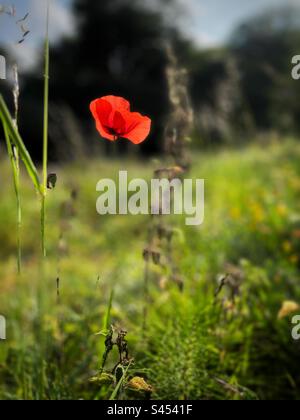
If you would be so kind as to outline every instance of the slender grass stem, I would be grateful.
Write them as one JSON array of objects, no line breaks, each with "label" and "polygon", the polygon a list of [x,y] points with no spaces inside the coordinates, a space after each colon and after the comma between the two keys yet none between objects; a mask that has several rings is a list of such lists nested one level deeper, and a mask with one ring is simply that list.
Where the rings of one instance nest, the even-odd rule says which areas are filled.
[{"label": "slender grass stem", "polygon": [[15,151],[16,155],[16,173],[15,190],[16,194],[17,210],[17,246],[18,252],[17,250],[18,255],[17,260],[18,270],[18,274],[20,275],[21,274],[22,266],[22,253],[21,240],[22,218],[21,198],[20,193],[20,171],[19,160],[19,156],[17,151]]},{"label": "slender grass stem", "polygon": [[46,32],[44,52],[45,54],[44,84],[44,116],[43,139],[43,188],[41,200],[41,227],[42,247],[42,251],[44,258],[46,255],[46,200],[47,188],[48,166],[48,130],[49,108],[49,43],[49,21],[50,1],[48,0],[47,3],[47,13]]},{"label": "slender grass stem", "polygon": [[[17,252],[18,256],[17,260],[18,264],[18,274],[21,274],[22,255],[21,246],[21,237],[22,217],[22,213],[20,191],[20,160],[19,153],[16,147],[14,147],[13,150],[15,165],[15,187],[17,207]],[[20,92],[19,81],[18,68],[16,64],[13,66],[14,82],[13,93],[15,112],[15,119],[14,117],[16,128],[18,129],[19,100]]]},{"label": "slender grass stem", "polygon": [[45,221],[46,217],[46,196],[43,194],[41,197],[41,216],[40,214],[41,220],[41,230],[42,248],[42,253],[45,258],[47,256],[46,247],[46,225]]},{"label": "slender grass stem", "polygon": [[18,248],[17,255],[17,262],[18,274],[21,274],[22,257],[21,248],[21,236],[22,214],[21,208],[20,189],[20,178],[19,159],[17,150],[13,148],[10,138],[8,129],[6,124],[3,124],[5,139],[8,153],[11,163],[13,175],[14,186],[16,198],[17,206],[17,244]]},{"label": "slender grass stem", "polygon": [[104,331],[108,331],[110,327],[111,321],[111,312],[113,303],[114,295],[114,290],[113,288],[110,294],[109,302],[107,307],[105,316],[103,324],[103,329]]},{"label": "slender grass stem", "polygon": [[150,264],[148,260],[145,264],[144,279],[144,301],[143,318],[143,322],[142,329],[144,335],[146,333],[148,316],[149,296],[149,284],[150,268]]}]

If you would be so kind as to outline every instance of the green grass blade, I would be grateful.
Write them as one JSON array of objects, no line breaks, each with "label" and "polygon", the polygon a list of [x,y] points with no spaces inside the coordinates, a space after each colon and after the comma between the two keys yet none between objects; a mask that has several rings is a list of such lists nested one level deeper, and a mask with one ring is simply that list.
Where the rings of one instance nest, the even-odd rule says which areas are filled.
[{"label": "green grass blade", "polygon": [[39,193],[42,194],[42,190],[39,178],[38,172],[24,143],[14,123],[11,115],[7,107],[2,95],[0,95],[0,118],[3,124],[6,128],[10,138],[16,147],[21,158],[32,181],[34,186]]},{"label": "green grass blade", "polygon": [[111,313],[112,305],[114,297],[114,290],[112,290],[110,296],[108,304],[105,315],[103,323],[103,329],[104,331],[108,331],[110,327],[111,319]]},{"label": "green grass blade", "polygon": [[5,124],[3,126],[4,132],[7,148],[8,153],[11,163],[13,175],[14,186],[16,198],[17,206],[17,245],[18,249],[17,256],[17,261],[18,273],[21,274],[21,263],[22,259],[21,246],[21,236],[22,214],[21,208],[20,189],[20,180],[19,159],[15,155],[15,153],[18,153],[17,150],[14,152],[10,139],[8,130]]}]

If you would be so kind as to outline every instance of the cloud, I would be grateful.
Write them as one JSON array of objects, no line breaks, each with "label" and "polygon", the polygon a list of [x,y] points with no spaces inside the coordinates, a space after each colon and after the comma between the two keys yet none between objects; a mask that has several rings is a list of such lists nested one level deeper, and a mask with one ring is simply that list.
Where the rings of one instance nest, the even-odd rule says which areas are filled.
[{"label": "cloud", "polygon": [[[17,0],[16,3],[17,16],[15,20],[22,17],[25,13],[29,12],[29,15],[24,25],[30,32],[22,44],[18,44],[18,40],[20,40],[22,35],[20,28],[15,23],[12,19],[6,21],[6,35],[3,43],[12,56],[16,58],[20,71],[25,71],[29,70],[35,66],[41,54],[41,47],[45,38],[46,28],[46,20],[47,0],[21,0]],[[50,18],[49,37],[52,44],[58,42],[62,36],[73,36],[75,29],[75,24],[71,9],[63,0],[50,0]]]},{"label": "cloud", "polygon": [[20,46],[15,44],[11,46],[11,51],[12,57],[15,57],[16,61],[17,61],[19,70],[22,72],[31,70],[37,64],[39,57],[40,51],[37,47],[30,44],[23,43],[22,46]]},{"label": "cloud", "polygon": [[146,0],[147,7],[162,11],[165,20],[172,25],[176,24],[187,37],[193,40],[195,44],[201,47],[212,47],[217,45],[218,43],[214,36],[201,28],[201,24],[207,15],[207,1],[193,0],[177,0],[174,2],[162,2],[162,0]]},{"label": "cloud", "polygon": [[[57,0],[51,0],[50,13],[50,41],[55,42],[58,40],[64,35],[72,35],[74,32],[74,20],[70,8],[65,6],[61,1]],[[29,8],[31,12],[31,22],[33,29],[35,33],[38,38],[42,38],[45,32],[46,16],[46,8],[47,0],[30,0]]]}]

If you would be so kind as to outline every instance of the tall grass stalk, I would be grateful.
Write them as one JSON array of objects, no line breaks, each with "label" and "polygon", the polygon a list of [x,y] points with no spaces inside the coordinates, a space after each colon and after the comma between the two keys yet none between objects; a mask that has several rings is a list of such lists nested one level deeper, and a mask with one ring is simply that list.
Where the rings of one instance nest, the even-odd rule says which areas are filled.
[{"label": "tall grass stalk", "polygon": [[42,198],[43,191],[38,172],[36,167],[32,160],[30,155],[18,131],[18,128],[16,122],[17,112],[17,108],[15,105],[15,118],[12,117],[1,94],[0,95],[0,119],[2,123],[9,157],[11,162],[13,174],[14,186],[17,199],[17,212],[18,234],[18,271],[21,272],[21,230],[22,218],[20,192],[20,159],[22,159],[28,174],[32,181],[33,185]]},{"label": "tall grass stalk", "polygon": [[[22,257],[21,246],[21,238],[22,216],[21,202],[20,187],[20,163],[19,154],[18,150],[14,147],[12,147],[14,163],[13,171],[15,191],[16,196],[17,212],[17,260],[18,274],[21,274]],[[20,92],[19,83],[18,68],[16,64],[13,66],[14,82],[13,93],[15,113],[15,125],[18,130],[18,120],[19,102],[19,98]]]},{"label": "tall grass stalk", "polygon": [[41,226],[42,248],[42,252],[44,257],[46,257],[46,201],[47,189],[48,167],[48,130],[49,108],[49,42],[49,20],[50,4],[50,0],[47,0],[46,32],[44,52],[45,56],[44,81],[44,116],[43,139],[43,182],[42,186],[41,209]]},{"label": "tall grass stalk", "polygon": [[[17,123],[19,90],[17,68],[14,69],[15,77],[14,93],[15,114],[15,118],[13,119],[1,94],[0,95],[0,119],[6,130],[7,137],[6,141],[9,148],[9,154],[13,165],[14,180],[18,204],[18,226],[21,227],[21,213],[19,187],[20,180],[19,165],[19,156],[23,161],[36,189],[39,192],[41,201],[41,231],[42,253],[46,257],[45,231],[46,217],[46,203],[48,172],[48,132],[49,98],[49,30],[50,0],[47,0],[46,26],[46,30],[44,52],[45,59],[44,72],[44,106],[43,129],[43,169],[42,182],[40,182],[39,175],[28,151],[18,131]],[[21,260],[21,238],[19,233],[18,235],[18,268],[20,272]],[[23,21],[29,15],[27,14]]]},{"label": "tall grass stalk", "polygon": [[10,138],[8,129],[6,124],[3,125],[5,139],[8,153],[10,160],[12,168],[14,186],[16,198],[17,212],[17,244],[18,248],[17,253],[17,262],[18,274],[21,274],[22,257],[21,248],[21,236],[22,214],[21,208],[20,189],[20,177],[19,158],[17,150],[12,146]]}]

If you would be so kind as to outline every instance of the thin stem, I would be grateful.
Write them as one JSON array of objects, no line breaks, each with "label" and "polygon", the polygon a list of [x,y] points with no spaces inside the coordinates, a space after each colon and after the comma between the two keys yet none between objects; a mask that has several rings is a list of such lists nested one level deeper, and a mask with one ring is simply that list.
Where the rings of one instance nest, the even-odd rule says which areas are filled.
[{"label": "thin stem", "polygon": [[145,333],[147,328],[148,311],[149,299],[149,284],[150,268],[150,264],[148,260],[145,264],[144,279],[144,300],[143,319],[143,333]]},{"label": "thin stem", "polygon": [[22,219],[22,217],[21,198],[20,197],[20,173],[19,160],[19,156],[17,151],[15,151],[17,155],[16,160],[16,185],[15,189],[16,193],[17,211],[17,238],[18,256],[17,260],[18,264],[18,272],[19,276],[21,274],[22,258],[21,237]]},{"label": "thin stem", "polygon": [[[21,275],[21,262],[22,258],[21,243],[21,237],[22,215],[21,203],[20,192],[20,162],[19,153],[16,147],[13,147],[12,151],[13,153],[13,157],[15,165],[15,185],[17,208],[17,237],[18,259],[17,257],[18,265],[18,274]],[[15,119],[14,117],[16,129],[18,129],[19,100],[20,92],[19,81],[18,68],[16,63],[13,67],[14,81],[13,93],[15,113]]]},{"label": "thin stem", "polygon": [[21,274],[22,257],[21,248],[21,236],[22,214],[21,208],[20,189],[20,177],[19,160],[17,157],[17,150],[13,148],[11,143],[7,126],[3,123],[4,132],[8,154],[10,159],[13,172],[14,187],[15,191],[17,206],[17,244],[18,248],[17,257],[17,262],[18,274]]},{"label": "thin stem", "polygon": [[46,255],[46,245],[45,241],[46,235],[45,233],[46,209],[47,179],[48,175],[48,123],[49,115],[48,111],[49,107],[49,17],[50,1],[48,0],[47,3],[47,21],[46,26],[45,49],[45,61],[44,84],[44,116],[43,139],[43,191],[41,199],[41,224],[42,246],[42,251],[44,258]]},{"label": "thin stem", "polygon": [[[144,299],[143,320],[143,324],[142,329],[144,335],[146,333],[148,316],[148,312],[150,299],[149,292],[150,268],[150,265],[149,256],[147,256],[146,259],[145,263],[144,278]],[[147,247],[151,250],[153,243],[154,228],[151,220],[151,225],[148,230],[148,236]]]},{"label": "thin stem", "polygon": [[46,242],[45,237],[46,231],[45,227],[46,211],[46,196],[43,194],[41,197],[41,230],[42,248],[42,252],[44,257],[46,257],[47,253],[46,252]]}]

